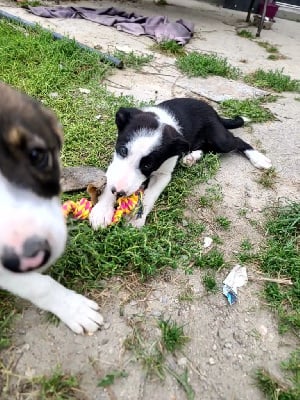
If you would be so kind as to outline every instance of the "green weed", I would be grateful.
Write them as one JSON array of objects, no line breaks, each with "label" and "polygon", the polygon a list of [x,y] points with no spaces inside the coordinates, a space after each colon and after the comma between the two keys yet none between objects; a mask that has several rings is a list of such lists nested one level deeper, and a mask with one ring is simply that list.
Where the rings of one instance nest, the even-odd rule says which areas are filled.
[{"label": "green weed", "polygon": [[10,344],[10,328],[13,318],[16,313],[15,304],[15,298],[11,295],[5,292],[0,291],[0,302],[1,306],[0,309],[0,350],[9,346]]},{"label": "green weed", "polygon": [[196,76],[206,77],[210,75],[220,76],[225,77],[231,79],[237,79],[240,73],[238,69],[232,66],[228,63],[227,59],[216,56],[218,55],[203,54],[196,52],[192,52],[184,56],[179,57],[176,61],[176,65],[179,70],[191,77],[198,77]]},{"label": "green weed", "polygon": [[216,292],[217,288],[218,288],[217,283],[215,277],[215,276],[210,273],[206,273],[203,278],[202,281],[205,288],[208,292]]},{"label": "green weed", "polygon": [[212,207],[214,203],[219,202],[223,199],[222,189],[220,185],[210,185],[212,186],[208,186],[205,190],[205,195],[199,197],[199,204],[203,207]]},{"label": "green weed", "polygon": [[261,47],[262,47],[269,53],[274,53],[272,54],[279,53],[279,51],[277,47],[265,41],[257,41],[256,43]]},{"label": "green weed", "polygon": [[255,253],[253,253],[253,246],[249,239],[246,239],[242,241],[240,245],[240,250],[237,255],[239,262],[244,263],[255,260],[257,257]]},{"label": "green weed", "polygon": [[220,251],[216,249],[213,249],[208,252],[204,254],[201,254],[197,256],[195,262],[195,266],[201,268],[210,268],[216,270],[218,270],[223,267],[225,263],[223,255]]},{"label": "green weed", "polygon": [[154,44],[152,47],[152,49],[168,55],[178,56],[179,55],[185,55],[186,53],[182,45],[181,45],[174,40],[167,40]]},{"label": "green weed", "polygon": [[35,377],[31,380],[27,380],[22,383],[20,389],[19,387],[20,392],[27,393],[30,389],[30,391],[38,393],[38,398],[41,400],[65,400],[80,399],[80,395],[79,382],[76,376],[64,373],[58,366],[50,376],[43,376]]},{"label": "green weed", "polygon": [[224,230],[228,230],[230,228],[231,222],[227,217],[219,216],[215,219],[219,227],[220,227]]},{"label": "green weed", "polygon": [[300,350],[298,349],[292,353],[288,361],[281,364],[281,368],[286,372],[289,383],[281,382],[264,369],[263,368],[259,369],[256,373],[256,380],[259,387],[269,400],[298,400],[300,397]]},{"label": "green weed", "polygon": [[165,349],[170,352],[174,352],[176,350],[180,350],[188,340],[188,339],[184,334],[183,326],[179,326],[175,321],[171,321],[170,319],[166,320],[160,320],[158,324],[160,329],[161,329],[162,339],[162,343]]},{"label": "green weed", "polygon": [[128,376],[128,374],[124,371],[119,371],[115,370],[117,371],[112,371],[109,373],[105,375],[105,377],[100,380],[97,386],[101,387],[105,387],[109,386],[113,384],[117,378],[124,378]]},{"label": "green weed", "polygon": [[266,284],[265,289],[266,298],[269,303],[278,314],[280,322],[280,330],[284,331],[291,327],[297,330],[300,328],[300,278],[299,274],[300,266],[299,243],[300,221],[300,203],[291,202],[284,205],[279,205],[270,210],[268,216],[268,221],[266,225],[266,230],[268,237],[266,245],[257,256],[262,271],[270,276],[291,278],[293,286],[285,286],[270,282]]},{"label": "green weed", "polygon": [[244,38],[250,39],[254,39],[256,37],[252,34],[253,33],[244,29],[243,29],[239,31],[237,31],[237,35]]},{"label": "green weed", "polygon": [[273,188],[276,182],[276,180],[277,174],[275,168],[271,168],[262,172],[260,176],[257,180],[257,182],[261,185],[266,188]]},{"label": "green weed", "polygon": [[130,52],[125,52],[121,50],[115,50],[113,54],[113,56],[123,61],[125,67],[131,68],[137,70],[139,70],[145,65],[152,61],[153,57],[153,55],[149,54],[146,55],[138,54],[132,51]]},{"label": "green weed", "polygon": [[291,77],[282,73],[284,72],[276,69],[275,71],[271,70],[266,71],[259,69],[253,73],[245,76],[244,79],[246,82],[263,89],[270,89],[276,92],[300,92],[300,81],[291,79]]},{"label": "green weed", "polygon": [[258,98],[256,99],[236,100],[232,99],[226,100],[220,103],[220,108],[225,117],[233,118],[237,116],[243,116],[249,118],[252,122],[259,123],[274,120],[274,116],[271,111],[261,105],[269,99],[267,98]]}]

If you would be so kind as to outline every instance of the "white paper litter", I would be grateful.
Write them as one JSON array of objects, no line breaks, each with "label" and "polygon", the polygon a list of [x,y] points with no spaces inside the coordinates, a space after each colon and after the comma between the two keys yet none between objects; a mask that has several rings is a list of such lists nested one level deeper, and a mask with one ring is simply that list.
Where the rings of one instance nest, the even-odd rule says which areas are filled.
[{"label": "white paper litter", "polygon": [[224,286],[223,287],[223,293],[227,298],[230,305],[234,304],[237,300],[237,287],[241,287],[247,283],[248,279],[246,268],[237,264],[232,269],[228,275],[223,282]]}]

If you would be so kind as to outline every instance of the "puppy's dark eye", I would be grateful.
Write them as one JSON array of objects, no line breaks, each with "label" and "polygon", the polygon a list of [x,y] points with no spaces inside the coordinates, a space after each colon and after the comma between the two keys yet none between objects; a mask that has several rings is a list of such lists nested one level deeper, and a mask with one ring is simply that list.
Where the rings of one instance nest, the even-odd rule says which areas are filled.
[{"label": "puppy's dark eye", "polygon": [[118,153],[122,156],[120,157],[126,157],[128,154],[128,149],[124,146],[120,146],[119,151],[118,149]]},{"label": "puppy's dark eye", "polygon": [[49,165],[49,152],[43,149],[36,148],[29,150],[29,159],[31,164],[36,168],[40,169],[44,169],[48,167]]}]

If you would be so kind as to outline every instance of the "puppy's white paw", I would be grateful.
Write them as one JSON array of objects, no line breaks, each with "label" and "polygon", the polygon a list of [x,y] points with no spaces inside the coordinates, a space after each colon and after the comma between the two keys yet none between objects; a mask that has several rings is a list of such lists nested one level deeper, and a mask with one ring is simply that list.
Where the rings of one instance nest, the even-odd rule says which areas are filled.
[{"label": "puppy's white paw", "polygon": [[99,306],[94,301],[90,300],[85,297],[70,290],[68,290],[64,297],[61,298],[61,302],[59,310],[56,314],[71,330],[78,334],[88,333],[92,333],[98,330],[101,325],[103,325],[103,317],[98,313]]},{"label": "puppy's white paw", "polygon": [[131,219],[129,222],[130,225],[136,228],[142,228],[145,224],[146,218],[140,217],[142,218],[139,218]]},{"label": "puppy's white paw", "polygon": [[203,154],[202,150],[197,150],[188,154],[182,158],[182,163],[187,166],[193,166],[203,155]]},{"label": "puppy's white paw", "polygon": [[96,230],[101,227],[102,228],[104,228],[108,226],[112,221],[113,216],[114,212],[114,208],[109,205],[100,202],[95,205],[91,211],[89,218],[90,223],[94,230]]},{"label": "puppy's white paw", "polygon": [[268,158],[263,154],[256,150],[247,150],[246,149],[245,154],[253,165],[257,168],[260,169],[269,169],[272,167],[272,163],[270,159]]}]

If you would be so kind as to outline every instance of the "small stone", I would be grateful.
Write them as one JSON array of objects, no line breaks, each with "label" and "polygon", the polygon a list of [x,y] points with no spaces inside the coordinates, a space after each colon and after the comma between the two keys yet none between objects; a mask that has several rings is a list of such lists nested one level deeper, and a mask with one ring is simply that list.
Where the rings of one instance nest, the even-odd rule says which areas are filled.
[{"label": "small stone", "polygon": [[95,118],[96,120],[100,120],[102,117],[102,115],[100,114],[98,115],[96,115]]},{"label": "small stone", "polygon": [[179,366],[184,367],[187,365],[187,358],[183,357],[181,358],[177,361],[177,362]]},{"label": "small stone", "polygon": [[211,357],[210,357],[208,362],[210,365],[214,365],[215,364],[215,360]]},{"label": "small stone", "polygon": [[49,92],[49,97],[54,98],[56,98],[60,95],[56,92],[51,92],[50,94]]},{"label": "small stone", "polygon": [[206,248],[210,247],[213,241],[213,239],[209,237],[206,237],[205,236],[204,241],[203,247]]},{"label": "small stone", "polygon": [[228,343],[225,343],[224,347],[228,349],[231,349],[232,348],[232,344],[230,342],[226,342]]},{"label": "small stone", "polygon": [[85,88],[79,88],[80,93],[87,94],[91,93],[90,92],[90,90]]},{"label": "small stone", "polygon": [[266,326],[262,325],[261,324],[258,328],[258,332],[259,332],[261,336],[266,336],[268,332],[268,330]]},{"label": "small stone", "polygon": [[215,343],[212,347],[212,350],[215,351],[217,350],[217,346]]}]

